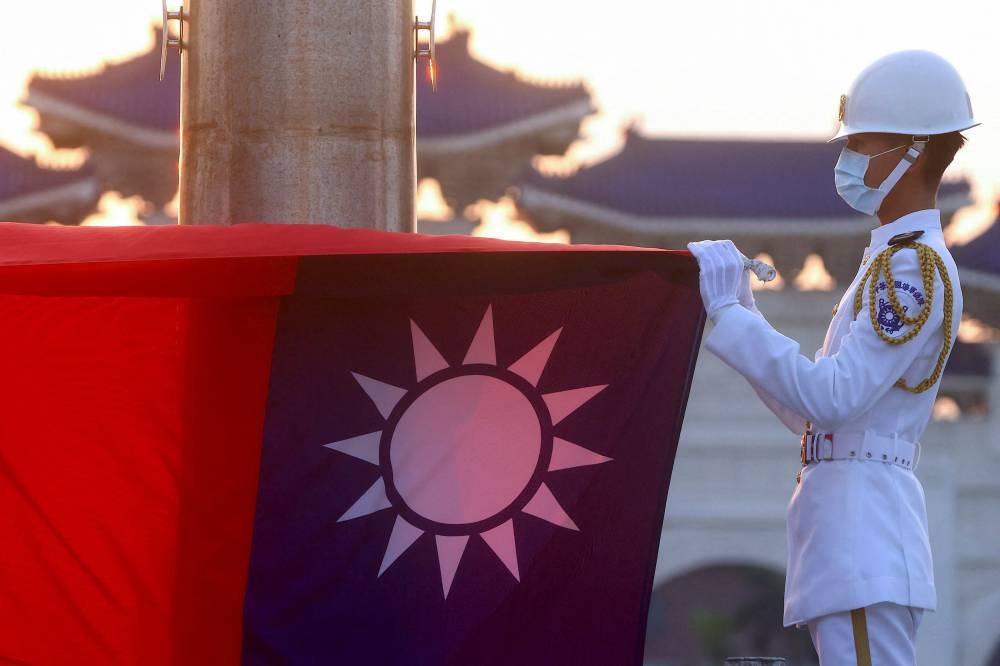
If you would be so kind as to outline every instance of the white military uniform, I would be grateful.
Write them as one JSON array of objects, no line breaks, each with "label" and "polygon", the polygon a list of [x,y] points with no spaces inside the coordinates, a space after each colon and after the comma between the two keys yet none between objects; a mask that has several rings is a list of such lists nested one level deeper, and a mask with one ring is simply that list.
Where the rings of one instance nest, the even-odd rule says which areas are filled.
[{"label": "white military uniform", "polygon": [[[877,284],[877,322],[871,321],[867,288],[859,314],[854,318],[854,295],[870,261],[888,247],[889,240],[901,233],[923,231],[916,242],[926,244],[941,256],[954,289],[951,341],[955,339],[963,305],[956,267],[945,245],[937,209],[914,212],[873,230],[860,271],[847,289],[833,317],[823,345],[812,362],[799,353],[799,344],[773,329],[760,315],[736,304],[720,310],[715,326],[706,339],[706,347],[747,378],[766,402],[790,429],[800,432],[808,419],[816,431],[831,434],[841,453],[848,446],[857,459],[827,460],[805,466],[787,509],[788,559],[785,598],[784,625],[803,624],[818,617],[887,602],[917,609],[935,609],[936,599],[923,489],[912,470],[919,455],[919,441],[930,418],[939,385],[917,394],[893,386],[902,377],[913,387],[933,373],[943,342],[944,286],[936,272],[931,313],[918,334],[904,344],[890,345],[876,334],[875,325],[891,336],[903,336],[910,328],[884,308],[886,290],[892,286],[910,317],[920,310],[926,298],[916,251],[903,248],[890,260],[895,285]],[[832,450],[832,441],[820,436],[819,448]]]}]

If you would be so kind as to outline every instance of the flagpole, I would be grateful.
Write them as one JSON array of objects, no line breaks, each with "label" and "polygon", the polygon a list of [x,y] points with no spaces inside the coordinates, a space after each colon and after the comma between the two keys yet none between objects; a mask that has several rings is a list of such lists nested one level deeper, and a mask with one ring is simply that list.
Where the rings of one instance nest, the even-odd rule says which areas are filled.
[{"label": "flagpole", "polygon": [[408,231],[415,229],[414,0],[366,0],[362,2],[331,2],[320,0],[186,0],[181,112],[180,217],[181,224],[232,224],[244,222],[303,223]]}]

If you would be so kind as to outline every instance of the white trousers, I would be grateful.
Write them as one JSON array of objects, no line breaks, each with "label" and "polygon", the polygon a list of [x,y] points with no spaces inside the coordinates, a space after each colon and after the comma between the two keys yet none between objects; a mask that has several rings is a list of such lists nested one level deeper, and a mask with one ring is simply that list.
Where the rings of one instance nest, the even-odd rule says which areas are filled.
[{"label": "white trousers", "polygon": [[863,617],[852,617],[851,611],[822,616],[806,623],[820,661],[820,666],[866,666],[864,657],[865,633],[867,634],[867,646],[871,666],[915,666],[915,649],[916,635],[924,610],[890,603],[879,603],[864,609]]}]

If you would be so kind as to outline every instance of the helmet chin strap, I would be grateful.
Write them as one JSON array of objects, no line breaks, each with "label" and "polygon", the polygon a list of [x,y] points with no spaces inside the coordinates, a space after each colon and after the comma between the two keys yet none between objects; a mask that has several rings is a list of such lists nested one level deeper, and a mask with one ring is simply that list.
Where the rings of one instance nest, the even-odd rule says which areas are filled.
[{"label": "helmet chin strap", "polygon": [[905,173],[915,162],[925,148],[926,144],[929,140],[929,136],[913,136],[911,145],[893,170],[883,181],[877,189],[880,191],[887,193],[899,182]]}]

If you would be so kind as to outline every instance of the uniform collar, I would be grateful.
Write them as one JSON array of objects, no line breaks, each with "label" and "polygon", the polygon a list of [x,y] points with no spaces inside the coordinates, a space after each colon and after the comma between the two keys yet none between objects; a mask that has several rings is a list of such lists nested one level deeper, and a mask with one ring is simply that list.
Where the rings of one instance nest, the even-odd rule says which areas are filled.
[{"label": "uniform collar", "polygon": [[940,213],[939,209],[926,209],[907,214],[888,224],[879,226],[871,231],[871,247],[875,247],[888,244],[889,240],[895,235],[920,230],[926,231],[941,230]]}]

